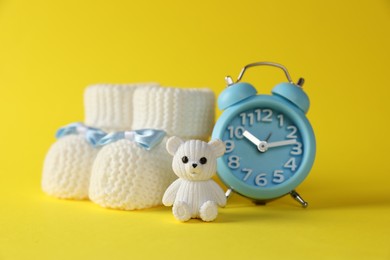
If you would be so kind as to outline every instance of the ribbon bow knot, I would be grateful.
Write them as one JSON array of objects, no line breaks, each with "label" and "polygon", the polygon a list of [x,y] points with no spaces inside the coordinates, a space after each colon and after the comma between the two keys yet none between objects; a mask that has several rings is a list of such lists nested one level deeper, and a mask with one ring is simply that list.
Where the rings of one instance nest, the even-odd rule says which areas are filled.
[{"label": "ribbon bow knot", "polygon": [[154,129],[139,129],[141,130],[126,131],[109,133],[99,140],[96,146],[103,146],[115,142],[119,140],[126,139],[135,142],[139,146],[147,150],[151,149],[161,142],[166,134],[166,132],[162,130]]},{"label": "ribbon bow knot", "polygon": [[72,123],[58,129],[55,136],[58,139],[68,135],[84,135],[85,138],[88,143],[94,147],[97,147],[97,145],[100,139],[104,137],[107,133],[97,128],[89,127],[83,124],[83,123],[78,122],[76,123]]}]

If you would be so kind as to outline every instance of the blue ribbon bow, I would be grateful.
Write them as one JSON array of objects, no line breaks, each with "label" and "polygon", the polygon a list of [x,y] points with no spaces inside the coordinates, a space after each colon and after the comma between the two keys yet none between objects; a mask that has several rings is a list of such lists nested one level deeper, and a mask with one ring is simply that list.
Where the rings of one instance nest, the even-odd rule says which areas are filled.
[{"label": "blue ribbon bow", "polygon": [[107,135],[107,133],[97,128],[89,127],[79,122],[75,122],[77,123],[72,123],[58,129],[55,136],[58,139],[68,135],[73,135],[84,134],[85,138],[88,143],[94,147],[97,147],[97,145],[100,139]]},{"label": "blue ribbon bow", "polygon": [[140,130],[117,132],[110,133],[105,136],[99,140],[96,146],[103,146],[117,141],[122,139],[126,139],[134,142],[141,147],[147,150],[151,149],[161,142],[164,137],[167,133],[165,131],[154,129],[140,129]]}]

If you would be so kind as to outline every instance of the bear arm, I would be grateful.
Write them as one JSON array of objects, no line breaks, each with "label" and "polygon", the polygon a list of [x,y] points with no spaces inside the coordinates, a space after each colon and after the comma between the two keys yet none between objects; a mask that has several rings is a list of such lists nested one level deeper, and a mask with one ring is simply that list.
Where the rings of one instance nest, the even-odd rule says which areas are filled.
[{"label": "bear arm", "polygon": [[225,194],[221,188],[216,182],[212,181],[210,184],[210,188],[212,189],[214,197],[215,197],[215,202],[221,207],[222,207],[226,206],[226,202],[227,200]]},{"label": "bear arm", "polygon": [[170,206],[173,205],[174,201],[175,201],[176,195],[181,184],[181,180],[180,178],[176,180],[175,180],[167,189],[164,194],[162,199],[162,203],[166,206]]}]

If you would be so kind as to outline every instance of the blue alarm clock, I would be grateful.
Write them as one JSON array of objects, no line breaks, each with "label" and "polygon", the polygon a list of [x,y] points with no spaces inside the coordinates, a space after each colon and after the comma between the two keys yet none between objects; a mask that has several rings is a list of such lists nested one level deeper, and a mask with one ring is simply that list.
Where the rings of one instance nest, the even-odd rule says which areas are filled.
[{"label": "blue alarm clock", "polygon": [[[306,116],[310,103],[308,97],[302,88],[304,82],[302,78],[295,84],[292,80],[286,68],[281,64],[269,62],[258,62],[247,65],[243,69],[235,83],[230,76],[226,77],[227,87],[218,98],[218,108],[224,111],[217,121],[212,134],[212,139],[221,139],[226,144],[226,153],[217,160],[217,174],[222,181],[229,189],[225,195],[229,196],[234,191],[257,202],[262,203],[289,194],[305,208],[308,204],[295,190],[298,185],[302,183],[309,173],[313,165],[316,151],[316,143],[313,130]],[[240,82],[246,70],[256,66],[272,66],[282,69],[289,81],[276,85],[272,90],[272,95],[258,95],[256,89],[249,83]]]}]

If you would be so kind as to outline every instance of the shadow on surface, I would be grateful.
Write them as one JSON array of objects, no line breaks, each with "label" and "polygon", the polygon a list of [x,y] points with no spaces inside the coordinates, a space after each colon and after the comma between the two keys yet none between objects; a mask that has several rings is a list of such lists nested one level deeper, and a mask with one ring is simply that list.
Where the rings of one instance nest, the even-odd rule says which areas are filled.
[{"label": "shadow on surface", "polygon": [[[363,183],[359,180],[335,180],[334,182],[328,179],[320,182],[313,182],[306,183],[297,189],[299,193],[309,204],[307,210],[316,210],[329,209],[348,208],[371,207],[390,207],[390,188],[383,183],[378,185],[374,185],[367,183]],[[289,210],[302,209],[302,206],[288,195],[269,201],[264,205],[257,205],[250,200],[237,194],[234,194],[228,201],[227,208],[238,208],[255,207],[267,209],[271,208],[275,210]]]},{"label": "shadow on surface", "polygon": [[347,208],[372,207],[383,207],[390,206],[390,192],[388,187],[382,183],[377,185],[370,183],[364,183],[357,179],[353,180],[335,180],[335,182],[311,183],[299,190],[300,194],[309,202],[309,209],[314,210],[328,209]]}]

